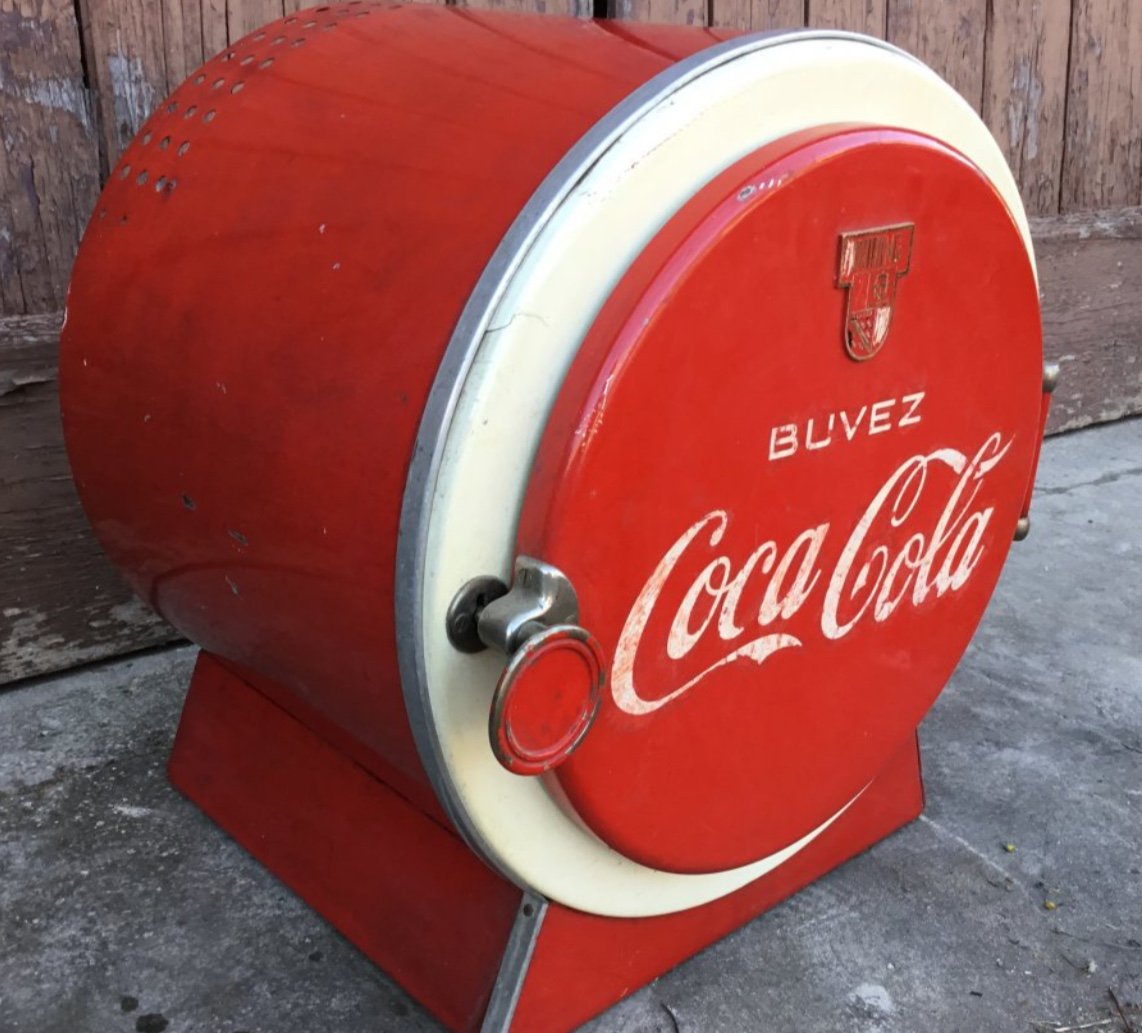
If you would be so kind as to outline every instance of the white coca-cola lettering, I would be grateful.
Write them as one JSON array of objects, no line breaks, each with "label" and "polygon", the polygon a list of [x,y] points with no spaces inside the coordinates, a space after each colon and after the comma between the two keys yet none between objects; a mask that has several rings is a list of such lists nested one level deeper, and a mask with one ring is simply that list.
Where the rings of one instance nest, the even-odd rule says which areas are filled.
[{"label": "white coca-cola lettering", "polygon": [[867,412],[867,406],[862,406],[858,411],[854,420],[850,424],[848,411],[841,410],[840,416],[846,439],[852,441],[860,427]]},{"label": "white coca-cola lettering", "polygon": [[925,396],[925,391],[903,396],[901,400],[902,405],[907,406],[907,410],[897,423],[898,428],[921,423],[921,416],[918,410]]},{"label": "white coca-cola lettering", "polygon": [[[994,432],[972,458],[950,447],[912,456],[899,465],[874,496],[854,526],[827,581],[819,622],[821,634],[832,640],[844,638],[863,620],[886,621],[902,605],[920,606],[925,600],[959,590],[967,583],[983,555],[982,541],[995,509],[990,505],[973,508],[986,478],[1008,452],[1011,441]],[[670,625],[664,649],[670,660],[681,661],[714,630],[719,640],[732,644],[750,629],[767,629],[800,613],[821,580],[820,555],[832,524],[826,522],[805,529],[785,547],[770,539],[755,547],[737,569],[730,556],[715,554],[683,593]],[[743,658],[760,664],[776,651],[803,644],[801,639],[789,633],[768,631],[732,648],[679,686],[653,700],[639,694],[633,670],[644,644],[645,631],[682,557],[703,544],[712,551],[721,543],[731,519],[725,510],[714,510],[693,523],[667,551],[641,590],[627,618],[616,649],[610,682],[617,707],[632,716],[652,713],[691,690],[714,671]],[[875,532],[903,528],[912,518],[936,470],[948,470],[957,478],[933,529],[916,528],[895,554]],[[742,613],[741,602],[746,586],[767,578],[757,613]]]},{"label": "white coca-cola lettering", "polygon": [[855,411],[840,409],[823,415],[808,418],[803,425],[796,423],[779,424],[771,428],[769,434],[768,459],[772,461],[793,456],[802,448],[806,451],[818,451],[841,442],[853,442],[859,434],[874,436],[920,423],[922,419],[921,407],[926,392],[918,392],[863,405]]},{"label": "white coca-cola lettering", "polygon": [[832,436],[834,423],[834,414],[829,414],[827,422],[827,429],[824,433],[818,440],[814,440],[814,421],[811,417],[806,424],[805,446],[809,451],[818,450],[823,448],[830,444]]},{"label": "white coca-cola lettering", "polygon": [[871,406],[868,425],[868,434],[873,435],[883,433],[891,429],[892,425],[889,414],[895,400],[883,400]]}]

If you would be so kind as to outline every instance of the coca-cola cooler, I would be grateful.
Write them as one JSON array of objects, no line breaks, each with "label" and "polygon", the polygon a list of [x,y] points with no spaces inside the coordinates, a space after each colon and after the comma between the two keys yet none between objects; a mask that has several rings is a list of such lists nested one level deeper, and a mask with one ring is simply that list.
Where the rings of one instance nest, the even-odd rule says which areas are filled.
[{"label": "coca-cola cooler", "polygon": [[923,803],[915,730],[966,648],[1026,515],[1052,376],[1044,374],[1036,276],[1024,207],[999,148],[971,107],[924,64],[881,41],[831,30],[758,35],[352,1],[278,20],[214,57],[158,107],[114,167],[78,254],[62,343],[62,410],[75,479],[97,537],[140,595],[201,649],[170,763],[173,783],[452,1029],[548,1033],[570,1029],[919,814]]}]

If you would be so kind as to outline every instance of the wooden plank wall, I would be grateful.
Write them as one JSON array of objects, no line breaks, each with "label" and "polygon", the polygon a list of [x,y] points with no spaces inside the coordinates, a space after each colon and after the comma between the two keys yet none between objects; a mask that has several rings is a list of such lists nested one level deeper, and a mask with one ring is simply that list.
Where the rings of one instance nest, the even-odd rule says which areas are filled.
[{"label": "wooden plank wall", "polygon": [[[56,415],[55,340],[71,261],[106,172],[154,106],[203,60],[266,21],[295,12],[303,0],[0,0],[0,466],[0,683],[170,639],[172,632],[137,603],[90,538],[70,482]],[[917,54],[951,82],[992,128],[1014,170],[1033,221],[1043,290],[1047,351],[1065,369],[1050,425],[1053,432],[1142,411],[1142,0],[445,0],[461,6],[657,21],[746,30],[817,27],[869,32]]]},{"label": "wooden plank wall", "polygon": [[[612,17],[758,30],[809,26],[866,32],[888,40],[920,56],[948,79],[987,121],[1017,173],[1030,214],[1047,215],[1142,204],[1142,4],[1135,0],[454,0],[463,5],[589,16],[601,3]],[[39,0],[0,0],[0,110],[4,128],[0,167],[0,314],[46,313],[62,306],[69,266],[99,182],[152,108],[203,60],[262,23],[297,10],[299,0]]]}]

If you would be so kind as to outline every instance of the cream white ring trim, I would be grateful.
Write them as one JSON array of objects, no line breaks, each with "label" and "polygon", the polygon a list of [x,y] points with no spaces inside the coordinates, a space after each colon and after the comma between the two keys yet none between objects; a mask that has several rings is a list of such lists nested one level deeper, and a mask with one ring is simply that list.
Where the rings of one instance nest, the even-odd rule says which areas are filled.
[{"label": "cream white ring trim", "polygon": [[456,807],[490,860],[520,884],[571,907],[607,915],[644,916],[680,910],[723,896],[780,865],[823,831],[845,808],[795,844],[745,867],[707,875],[682,875],[652,870],[614,852],[561,807],[540,781],[510,775],[493,759],[486,736],[488,706],[503,660],[491,654],[463,655],[450,648],[444,632],[444,616],[454,591],[471,576],[490,573],[510,576],[518,514],[544,423],[579,343],[613,286],[646,243],[693,192],[726,166],[765,143],[811,126],[846,123],[885,125],[925,132],[964,153],[991,179],[1008,204],[1030,250],[1030,238],[1016,185],[993,139],[970,107],[928,68],[874,41],[801,35],[743,52],[687,82],[643,113],[584,174],[542,227],[500,298],[459,391],[436,476],[425,538],[421,609],[425,687],[438,749]]}]

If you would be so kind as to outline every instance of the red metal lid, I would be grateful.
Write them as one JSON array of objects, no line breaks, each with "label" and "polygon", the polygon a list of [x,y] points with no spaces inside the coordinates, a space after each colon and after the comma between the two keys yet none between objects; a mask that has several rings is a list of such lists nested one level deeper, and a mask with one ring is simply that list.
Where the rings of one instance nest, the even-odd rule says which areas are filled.
[{"label": "red metal lid", "polygon": [[551,775],[582,820],[616,850],[642,863],[670,871],[706,872],[744,864],[790,845],[845,807],[911,735],[964,651],[999,576],[1027,487],[1037,435],[1042,361],[1037,288],[1022,237],[998,193],[975,166],[939,142],[903,131],[842,128],[772,144],[718,177],[663,229],[616,288],[581,349],[546,430],[522,517],[518,549],[563,569],[579,591],[582,624],[599,639],[611,673],[596,721],[577,751]]}]

